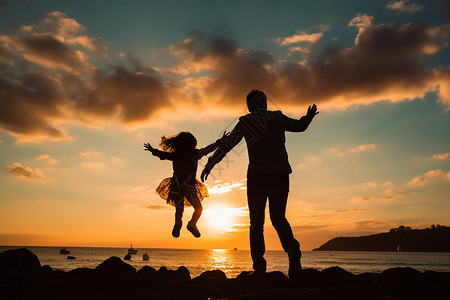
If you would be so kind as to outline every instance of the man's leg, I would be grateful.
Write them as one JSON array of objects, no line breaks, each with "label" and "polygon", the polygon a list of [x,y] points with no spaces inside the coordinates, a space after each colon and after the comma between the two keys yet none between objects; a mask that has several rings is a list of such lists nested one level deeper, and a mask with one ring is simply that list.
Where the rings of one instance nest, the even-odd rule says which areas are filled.
[{"label": "man's leg", "polygon": [[263,178],[262,176],[249,176],[247,182],[247,193],[249,210],[250,220],[250,244],[254,270],[258,273],[264,273],[266,270],[266,260],[264,259],[265,247],[263,231],[265,214],[265,209],[267,197],[265,190]]},{"label": "man's leg", "polygon": [[285,173],[281,173],[277,174],[270,174],[271,178],[268,180],[267,184],[269,196],[269,203],[270,217],[273,225],[277,232],[284,250],[289,256],[289,274],[290,276],[302,269],[301,268],[300,260],[301,258],[300,245],[294,236],[290,225],[285,216],[287,202],[289,190],[289,174]]}]

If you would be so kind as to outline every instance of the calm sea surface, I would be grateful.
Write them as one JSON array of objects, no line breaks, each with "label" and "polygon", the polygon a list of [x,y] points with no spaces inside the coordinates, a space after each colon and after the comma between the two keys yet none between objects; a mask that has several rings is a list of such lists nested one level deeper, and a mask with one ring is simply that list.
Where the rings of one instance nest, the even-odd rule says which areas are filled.
[{"label": "calm sea surface", "polygon": [[[445,272],[450,272],[450,253],[422,253],[400,252],[349,252],[303,251],[302,264],[304,268],[313,268],[321,270],[335,265],[355,274],[367,272],[381,272],[386,269],[396,267],[411,267],[423,272],[429,270]],[[235,278],[241,271],[252,271],[252,263],[249,250],[233,250],[223,249],[205,250],[183,249],[147,249],[135,248],[139,251],[127,262],[137,269],[147,265],[157,269],[164,265],[170,270],[174,270],[181,266],[186,266],[190,271],[192,278],[207,270],[219,269],[225,272],[228,278]],[[81,267],[94,268],[103,261],[112,256],[123,258],[127,253],[127,248],[121,248],[70,247],[70,256],[76,256],[76,260],[68,260],[66,255],[59,254],[59,247],[26,247],[39,257],[41,265],[49,265],[54,269],[58,269],[66,271]],[[264,255],[268,263],[268,271],[281,271],[287,274],[288,266],[287,255],[282,251],[269,251]],[[0,246],[0,252],[10,249],[20,248],[16,247]],[[149,261],[143,261],[142,256],[145,251],[150,257]]]}]

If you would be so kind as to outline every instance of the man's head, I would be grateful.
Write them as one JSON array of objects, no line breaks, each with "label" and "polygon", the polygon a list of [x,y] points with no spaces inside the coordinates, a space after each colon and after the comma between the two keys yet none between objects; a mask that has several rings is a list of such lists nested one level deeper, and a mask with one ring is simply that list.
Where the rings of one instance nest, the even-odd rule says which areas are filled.
[{"label": "man's head", "polygon": [[253,89],[248,93],[246,98],[247,106],[250,112],[256,112],[259,110],[267,110],[267,100],[266,96],[263,91],[257,89]]}]

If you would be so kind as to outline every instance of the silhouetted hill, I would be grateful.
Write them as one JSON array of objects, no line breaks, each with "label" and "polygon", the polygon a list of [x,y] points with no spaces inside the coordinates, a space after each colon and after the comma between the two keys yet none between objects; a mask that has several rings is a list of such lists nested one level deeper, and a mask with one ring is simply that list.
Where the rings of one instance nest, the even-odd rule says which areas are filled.
[{"label": "silhouetted hill", "polygon": [[427,229],[420,229],[411,230],[401,226],[402,229],[391,229],[391,232],[358,237],[340,237],[332,239],[318,248],[314,249],[320,251],[393,251],[416,252],[450,252],[450,227],[440,226],[439,228]]}]

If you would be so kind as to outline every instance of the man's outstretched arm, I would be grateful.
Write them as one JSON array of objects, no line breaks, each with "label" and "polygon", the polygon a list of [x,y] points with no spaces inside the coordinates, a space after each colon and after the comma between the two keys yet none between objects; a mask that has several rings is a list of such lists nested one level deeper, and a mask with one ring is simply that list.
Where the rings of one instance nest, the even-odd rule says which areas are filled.
[{"label": "man's outstretched arm", "polygon": [[226,156],[228,152],[236,146],[242,139],[244,135],[244,129],[240,121],[238,123],[229,135],[224,135],[221,139],[217,140],[218,148],[214,153],[209,159],[201,174],[201,181],[204,182],[207,178],[209,174],[216,164],[217,164]]},{"label": "man's outstretched arm", "polygon": [[317,106],[314,104],[308,108],[307,114],[299,119],[294,119],[287,117],[285,117],[285,129],[286,131],[297,132],[302,132],[306,130],[313,119],[319,112],[317,110]]}]

